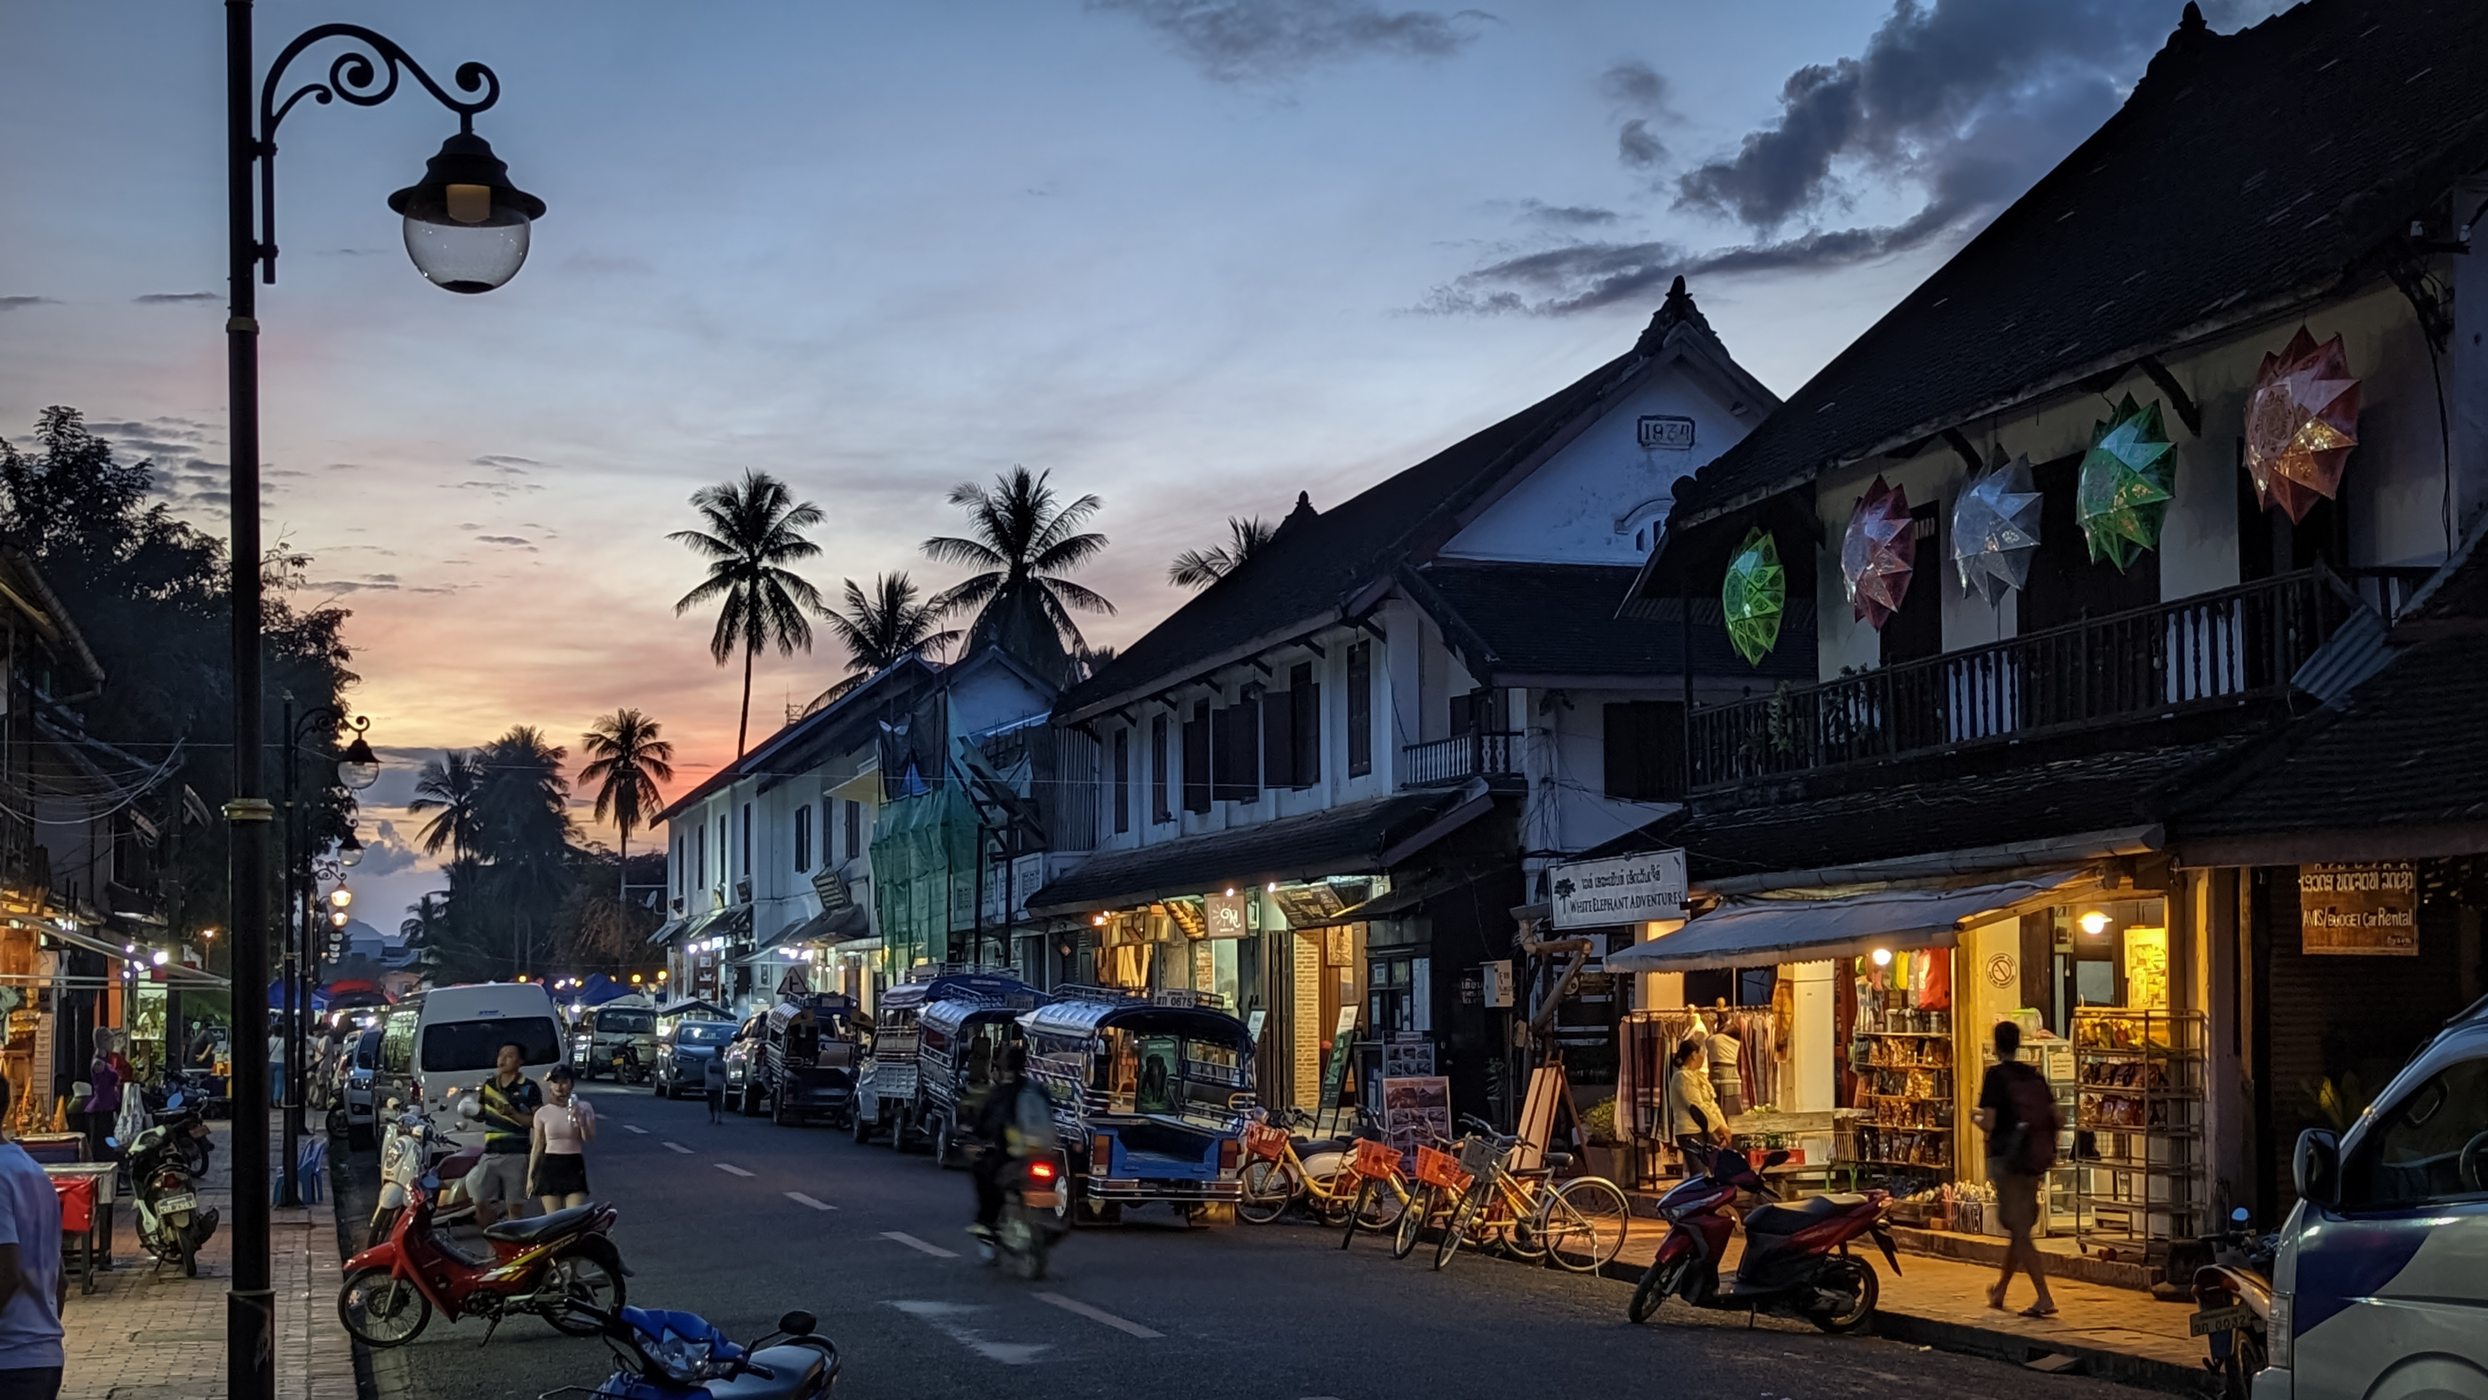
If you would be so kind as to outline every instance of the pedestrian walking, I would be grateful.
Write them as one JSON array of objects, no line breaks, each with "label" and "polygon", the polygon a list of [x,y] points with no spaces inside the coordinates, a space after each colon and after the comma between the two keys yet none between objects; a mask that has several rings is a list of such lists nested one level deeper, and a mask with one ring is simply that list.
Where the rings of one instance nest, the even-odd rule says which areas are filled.
[{"label": "pedestrian walking", "polygon": [[595,1137],[597,1124],[593,1105],[577,1097],[574,1072],[567,1064],[554,1066],[545,1077],[545,1091],[549,1101],[534,1112],[527,1175],[527,1190],[547,1212],[587,1204],[589,1188],[584,1161],[585,1145]]},{"label": "pedestrian walking", "polygon": [[[59,1200],[49,1178],[20,1145],[0,1134],[0,1400],[55,1400],[62,1388],[64,1360],[62,1313],[65,1303],[67,1273],[63,1266]],[[0,1077],[0,1123],[6,1123],[12,1095],[12,1084]]]},{"label": "pedestrian walking", "polygon": [[523,1075],[523,1048],[514,1042],[501,1045],[496,1058],[496,1073],[476,1091],[485,1132],[484,1157],[470,1170],[468,1182],[476,1204],[477,1225],[488,1226],[502,1218],[524,1215],[527,1202],[526,1172],[536,1110],[545,1104],[541,1088]]},{"label": "pedestrian walking", "polygon": [[709,1121],[713,1124],[722,1124],[727,1080],[727,1074],[722,1047],[709,1055],[703,1063],[703,1085],[709,1113]]},{"label": "pedestrian walking", "polygon": [[2061,1122],[2049,1084],[2036,1068],[2017,1060],[2022,1032],[2017,1022],[2005,1020],[1994,1025],[1993,1041],[1997,1062],[1984,1074],[1975,1120],[1987,1137],[1987,1168],[1995,1190],[2000,1219],[2009,1237],[1999,1279],[1987,1294],[1990,1308],[2004,1310],[2006,1292],[2017,1269],[2027,1273],[2036,1290],[2036,1301],[2021,1315],[2038,1319],[2057,1312],[2033,1234],[2037,1220],[2040,1185],[2054,1159]]}]

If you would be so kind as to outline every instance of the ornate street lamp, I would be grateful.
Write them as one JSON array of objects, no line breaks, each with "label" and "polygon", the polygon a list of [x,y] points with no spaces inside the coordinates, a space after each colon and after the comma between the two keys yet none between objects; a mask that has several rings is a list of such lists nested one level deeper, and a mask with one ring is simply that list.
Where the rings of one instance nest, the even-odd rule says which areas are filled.
[{"label": "ornate street lamp", "polygon": [[351,868],[359,864],[365,849],[353,830],[349,829],[336,848],[335,857],[340,867]]}]

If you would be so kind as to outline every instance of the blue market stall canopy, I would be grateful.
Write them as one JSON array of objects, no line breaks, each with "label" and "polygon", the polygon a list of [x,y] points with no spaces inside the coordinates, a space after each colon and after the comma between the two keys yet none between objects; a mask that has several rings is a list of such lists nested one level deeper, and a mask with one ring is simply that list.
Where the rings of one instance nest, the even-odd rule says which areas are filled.
[{"label": "blue market stall canopy", "polygon": [[1732,900],[1673,933],[1606,955],[1604,966],[1614,972],[1684,972],[1835,959],[1883,948],[1897,951],[1955,946],[1963,929],[2036,907],[2062,902],[2072,891],[2095,883],[2097,877],[2087,871],[2066,871],[2001,882],[1945,888],[1881,889],[1820,897],[1760,897]]}]

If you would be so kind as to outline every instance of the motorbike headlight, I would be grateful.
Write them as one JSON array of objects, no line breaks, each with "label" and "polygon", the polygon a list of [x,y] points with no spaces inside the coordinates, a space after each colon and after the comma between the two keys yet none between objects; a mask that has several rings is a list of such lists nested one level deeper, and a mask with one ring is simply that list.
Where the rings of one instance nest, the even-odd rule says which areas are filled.
[{"label": "motorbike headlight", "polygon": [[2271,1296],[2267,1321],[2266,1357],[2269,1367],[2279,1370],[2291,1370],[2294,1326],[2292,1294],[2285,1292],[2276,1292]]},{"label": "motorbike headlight", "polygon": [[726,1368],[712,1359],[709,1345],[705,1342],[694,1342],[669,1334],[651,1348],[643,1348],[642,1353],[663,1378],[681,1386],[697,1386],[724,1373]]}]

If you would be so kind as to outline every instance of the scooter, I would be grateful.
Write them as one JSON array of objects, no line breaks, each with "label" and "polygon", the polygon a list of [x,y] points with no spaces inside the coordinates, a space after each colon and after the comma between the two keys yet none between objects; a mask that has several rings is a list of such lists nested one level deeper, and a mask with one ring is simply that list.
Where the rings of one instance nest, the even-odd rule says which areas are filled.
[{"label": "scooter", "polygon": [[185,1276],[197,1276],[197,1251],[211,1238],[220,1218],[216,1210],[199,1208],[196,1191],[207,1161],[207,1129],[194,1111],[184,1112],[178,1095],[167,1103],[174,1116],[140,1133],[121,1157],[134,1189],[137,1230],[141,1245],[162,1265],[179,1264]]},{"label": "scooter", "polygon": [[[1671,1295],[1702,1309],[1796,1316],[1831,1334],[1855,1331],[1871,1321],[1880,1291],[1872,1266],[1848,1251],[1850,1240],[1869,1234],[1896,1276],[1900,1273],[1893,1239],[1884,1218],[1891,1202],[1886,1191],[1814,1196],[1798,1204],[1783,1204],[1743,1153],[1682,1140],[1688,1161],[1701,1161],[1702,1169],[1662,1197],[1657,1211],[1672,1227],[1631,1297],[1627,1315],[1636,1323],[1647,1321]],[[1723,1286],[1718,1265],[1738,1221],[1734,1202],[1745,1191],[1766,1199],[1744,1217],[1746,1246],[1735,1277]],[[1768,1153],[1765,1168],[1787,1160],[1786,1151]]]},{"label": "scooter", "polygon": [[[468,1222],[474,1215],[474,1203],[468,1184],[469,1174],[484,1154],[481,1143],[458,1149],[436,1162],[432,1162],[433,1132],[429,1119],[418,1110],[402,1110],[395,1115],[380,1148],[380,1192],[363,1241],[367,1249],[386,1239],[413,1186],[428,1172],[442,1183],[434,1208],[434,1227],[447,1228]],[[468,1101],[462,1101],[461,1110],[472,1116]],[[398,1109],[397,1101],[391,1100],[390,1109]]]},{"label": "scooter", "polygon": [[527,1219],[497,1222],[483,1231],[490,1255],[473,1254],[434,1228],[432,1209],[440,1183],[427,1173],[416,1185],[386,1240],[347,1259],[338,1300],[339,1316],[349,1334],[375,1349],[403,1345],[421,1335],[436,1308],[452,1321],[471,1316],[488,1319],[487,1342],[503,1318],[516,1313],[534,1314],[568,1336],[596,1336],[602,1328],[593,1315],[579,1311],[618,1307],[624,1302],[627,1271],[608,1233],[619,1214],[610,1206],[593,1203]]},{"label": "scooter", "polygon": [[980,1254],[985,1263],[1003,1265],[1022,1280],[1035,1281],[1044,1278],[1051,1249],[1067,1231],[1067,1213],[1062,1210],[1063,1168],[1059,1154],[1047,1152],[1016,1160],[1003,1167],[1001,1177],[1004,1199],[991,1242],[980,1244]]},{"label": "scooter", "polygon": [[2271,1276],[2278,1247],[2278,1235],[2254,1233],[2246,1209],[2232,1211],[2229,1229],[2205,1241],[2213,1248],[2215,1263],[2197,1268],[2191,1284],[2198,1310],[2189,1320],[2190,1335],[2208,1338],[2205,1364],[2214,1400],[2248,1400],[2255,1374],[2266,1367],[2273,1288]]},{"label": "scooter", "polygon": [[598,1332],[616,1354],[617,1368],[598,1388],[566,1387],[542,1393],[538,1400],[585,1396],[589,1400],[819,1400],[830,1395],[841,1366],[836,1346],[817,1332],[817,1320],[809,1312],[791,1311],[781,1317],[777,1331],[746,1345],[738,1345],[704,1319],[692,1313],[622,1307],[612,1311],[581,1309],[578,1315],[596,1320]]}]

